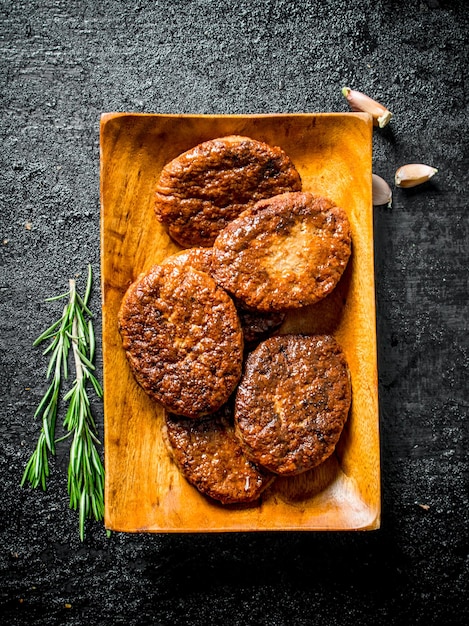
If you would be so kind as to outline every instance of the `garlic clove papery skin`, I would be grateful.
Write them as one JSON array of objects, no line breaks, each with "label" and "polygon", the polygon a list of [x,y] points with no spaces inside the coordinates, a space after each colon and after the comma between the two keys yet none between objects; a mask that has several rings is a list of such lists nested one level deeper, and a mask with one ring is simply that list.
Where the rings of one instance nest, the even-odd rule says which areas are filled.
[{"label": "garlic clove papery skin", "polygon": [[342,87],[342,94],[346,99],[352,111],[366,112],[371,114],[373,118],[374,124],[382,128],[387,125],[393,116],[393,114],[383,105],[360,91],[350,89],[349,87]]},{"label": "garlic clove papery skin", "polygon": [[430,180],[438,171],[436,168],[428,165],[416,163],[404,165],[398,168],[395,174],[395,185],[400,188],[412,188]]},{"label": "garlic clove papery skin", "polygon": [[390,187],[386,181],[381,177],[375,174],[372,174],[372,198],[373,206],[379,206],[386,205],[390,208],[392,201],[392,192]]}]

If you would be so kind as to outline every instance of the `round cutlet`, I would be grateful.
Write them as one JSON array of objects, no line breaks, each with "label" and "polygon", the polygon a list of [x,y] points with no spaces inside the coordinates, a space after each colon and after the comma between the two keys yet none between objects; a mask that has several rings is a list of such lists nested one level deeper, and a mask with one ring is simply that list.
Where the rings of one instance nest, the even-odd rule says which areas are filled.
[{"label": "round cutlet", "polygon": [[264,489],[275,479],[270,472],[257,466],[244,455],[242,448],[234,432],[232,407],[225,405],[214,414],[194,420],[167,413],[163,433],[169,450],[178,468],[186,479],[202,493],[225,504],[248,503],[257,500]]},{"label": "round cutlet", "polygon": [[171,237],[185,247],[210,247],[219,232],[245,209],[255,204],[258,200],[288,191],[296,191],[302,189],[299,175],[290,159],[282,149],[244,136],[231,135],[204,142],[183,153],[164,166],[160,174],[155,193],[155,212],[159,221],[167,226]]},{"label": "round cutlet", "polygon": [[298,474],[317,466],[333,453],[347,418],[351,401],[351,383],[346,359],[338,343],[330,336],[283,335],[267,339],[248,355],[243,375],[237,390],[235,406],[235,428],[248,458],[272,472],[284,476]]},{"label": "round cutlet", "polygon": [[226,402],[240,378],[243,354],[243,336],[238,316],[231,298],[219,287],[209,275],[189,267],[181,268],[171,263],[155,266],[148,272],[139,277],[128,289],[121,304],[118,321],[124,349],[132,371],[137,381],[148,395],[172,412],[192,418],[215,411]]},{"label": "round cutlet", "polygon": [[220,285],[250,308],[265,311],[292,309],[315,303],[323,298],[334,289],[345,269],[351,253],[351,234],[349,221],[346,212],[328,199],[305,192],[294,192],[283,194],[261,201],[234,220],[218,235],[213,247],[212,275]]}]

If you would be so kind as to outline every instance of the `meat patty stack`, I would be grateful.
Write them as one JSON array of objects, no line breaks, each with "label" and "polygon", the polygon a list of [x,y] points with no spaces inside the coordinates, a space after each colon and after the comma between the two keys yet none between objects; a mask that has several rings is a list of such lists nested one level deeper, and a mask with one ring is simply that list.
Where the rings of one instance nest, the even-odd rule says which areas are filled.
[{"label": "meat patty stack", "polygon": [[281,149],[247,137],[231,136],[204,142],[174,159],[162,169],[156,191],[155,213],[159,221],[167,227],[169,233],[184,249],[138,277],[125,293],[119,313],[119,329],[130,368],[144,391],[167,410],[163,434],[175,463],[187,480],[206,496],[228,505],[256,501],[276,476],[293,476],[318,466],[333,453],[347,418],[351,401],[351,383],[346,357],[333,336],[279,333],[286,312],[318,302],[334,290],[347,265],[351,252],[351,233],[346,211],[330,200],[302,190],[300,177],[288,155]]}]

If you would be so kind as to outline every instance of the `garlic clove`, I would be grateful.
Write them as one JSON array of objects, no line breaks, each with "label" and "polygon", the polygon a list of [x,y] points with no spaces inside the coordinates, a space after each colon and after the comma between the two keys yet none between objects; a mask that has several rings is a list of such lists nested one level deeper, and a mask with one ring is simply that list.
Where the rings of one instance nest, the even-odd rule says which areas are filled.
[{"label": "garlic clove", "polygon": [[409,188],[417,186],[427,181],[435,175],[439,171],[435,168],[424,164],[413,163],[404,165],[397,169],[395,176],[395,183],[397,187],[404,188]]},{"label": "garlic clove", "polygon": [[371,114],[373,118],[374,124],[382,128],[387,125],[393,116],[393,115],[385,106],[361,92],[353,90],[348,87],[342,87],[342,94],[346,99],[352,111],[356,111],[367,112]]},{"label": "garlic clove", "polygon": [[382,178],[376,174],[372,174],[372,197],[373,205],[376,206],[386,205],[390,208],[392,201],[392,192],[390,187],[386,181]]}]

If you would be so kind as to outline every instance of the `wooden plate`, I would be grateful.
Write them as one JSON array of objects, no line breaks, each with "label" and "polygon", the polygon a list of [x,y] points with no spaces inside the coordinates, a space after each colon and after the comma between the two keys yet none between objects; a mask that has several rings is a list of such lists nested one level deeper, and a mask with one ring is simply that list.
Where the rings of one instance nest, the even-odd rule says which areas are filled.
[{"label": "wooden plate", "polygon": [[[380,480],[371,176],[372,154],[372,119],[367,114],[355,113],[214,116],[108,113],[101,117],[101,254],[102,272],[105,439],[105,526],[111,530],[129,532],[194,532],[284,530],[338,530],[377,529],[380,523]],[[161,436],[163,412],[136,384],[126,362],[117,328],[117,314],[124,292],[138,274],[180,249],[168,236],[153,214],[153,191],[161,169],[170,160],[200,142],[230,134],[240,134],[282,147],[294,162],[302,178],[303,189],[328,196],[347,211],[352,227],[353,253],[346,271],[335,291],[319,304],[288,314],[281,332],[325,332],[333,334],[345,350],[352,376],[353,400],[350,415],[334,455],[319,467],[297,477],[278,478],[255,505],[225,506],[209,500],[187,483],[169,457]]]}]

